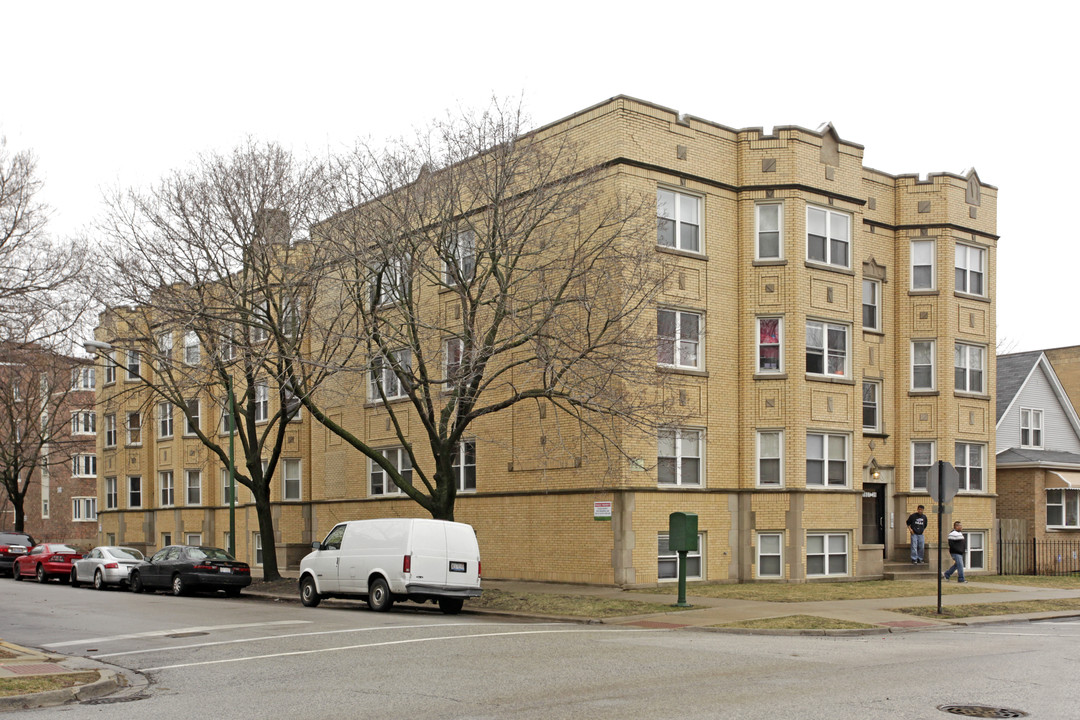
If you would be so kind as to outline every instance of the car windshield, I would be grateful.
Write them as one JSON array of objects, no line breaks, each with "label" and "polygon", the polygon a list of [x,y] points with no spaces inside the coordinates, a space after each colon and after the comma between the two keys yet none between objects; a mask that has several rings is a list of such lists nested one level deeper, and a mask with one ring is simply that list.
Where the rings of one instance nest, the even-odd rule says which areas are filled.
[{"label": "car windshield", "polygon": [[0,545],[19,545],[29,547],[34,545],[33,539],[27,535],[7,533],[0,533]]},{"label": "car windshield", "polygon": [[112,547],[107,549],[112,556],[118,559],[127,559],[140,560],[144,559],[143,554],[136,549],[123,547]]},{"label": "car windshield", "polygon": [[188,549],[188,556],[194,559],[227,560],[233,560],[233,557],[229,555],[226,551],[219,548],[205,547],[198,547]]}]

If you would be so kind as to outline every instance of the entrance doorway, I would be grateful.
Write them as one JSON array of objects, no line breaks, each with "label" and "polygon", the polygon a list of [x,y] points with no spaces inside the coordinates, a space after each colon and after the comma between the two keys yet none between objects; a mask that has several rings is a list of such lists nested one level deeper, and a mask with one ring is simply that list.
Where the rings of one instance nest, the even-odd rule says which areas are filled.
[{"label": "entrance doorway", "polygon": [[862,543],[866,545],[885,545],[885,511],[886,507],[885,498],[886,485],[877,483],[863,483],[862,510]]}]

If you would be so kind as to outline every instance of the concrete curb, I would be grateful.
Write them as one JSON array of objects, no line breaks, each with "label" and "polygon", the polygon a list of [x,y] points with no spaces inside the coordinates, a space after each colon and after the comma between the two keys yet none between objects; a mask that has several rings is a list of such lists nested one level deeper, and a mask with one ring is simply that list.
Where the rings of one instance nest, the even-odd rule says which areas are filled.
[{"label": "concrete curb", "polygon": [[115,692],[121,685],[118,674],[108,669],[85,669],[78,672],[98,672],[99,679],[87,684],[32,694],[0,697],[0,712],[41,708],[62,705],[74,700],[81,701],[99,698]]}]

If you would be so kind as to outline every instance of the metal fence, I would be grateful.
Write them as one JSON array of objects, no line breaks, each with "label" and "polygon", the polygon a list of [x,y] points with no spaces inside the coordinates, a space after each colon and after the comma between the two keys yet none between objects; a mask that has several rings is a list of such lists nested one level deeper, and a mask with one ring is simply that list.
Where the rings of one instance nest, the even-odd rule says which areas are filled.
[{"label": "metal fence", "polygon": [[1000,575],[1042,575],[1046,576],[1080,574],[1080,540],[1038,540],[1034,538],[1027,540],[1005,540],[998,537],[998,571]]}]

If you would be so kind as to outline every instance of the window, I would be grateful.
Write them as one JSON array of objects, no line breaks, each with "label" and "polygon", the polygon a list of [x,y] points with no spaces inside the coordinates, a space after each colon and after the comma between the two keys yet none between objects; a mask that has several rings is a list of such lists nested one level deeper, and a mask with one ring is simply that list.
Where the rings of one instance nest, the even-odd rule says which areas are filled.
[{"label": "window", "polygon": [[882,329],[880,311],[880,299],[881,285],[880,281],[863,279],[862,284],[862,322],[864,330],[880,331]]},{"label": "window", "polygon": [[782,318],[757,318],[758,327],[757,340],[757,373],[777,373],[782,371]]},{"label": "window", "polygon": [[453,463],[456,484],[458,492],[470,492],[476,490],[476,470],[475,441],[458,442]]},{"label": "window", "polygon": [[959,489],[974,492],[979,492],[983,490],[983,445],[957,442],[955,448],[955,461],[954,465],[959,475]]},{"label": "window", "polygon": [[173,407],[171,403],[167,402],[163,402],[158,404],[158,415],[159,425],[158,434],[159,438],[171,438],[173,434]]},{"label": "window", "polygon": [[72,435],[92,435],[96,433],[95,422],[95,413],[91,411],[77,411],[72,414]]},{"label": "window", "polygon": [[389,305],[402,303],[409,297],[411,287],[409,276],[409,262],[403,257],[387,259],[378,272],[374,273],[370,281],[370,299],[373,306]]},{"label": "window", "polygon": [[881,432],[881,383],[876,381],[864,381],[862,387],[862,426],[864,431]]},{"label": "window", "polygon": [[387,400],[396,399],[406,397],[406,389],[395,372],[394,365],[399,366],[403,374],[407,374],[411,367],[411,353],[407,348],[392,353],[392,363],[380,356],[373,358],[370,382],[370,397],[373,402],[381,399],[380,388]]},{"label": "window", "polygon": [[266,421],[269,416],[269,395],[268,384],[261,382],[255,384],[255,422],[261,422]]},{"label": "window", "polygon": [[185,536],[185,544],[193,546],[200,546],[202,543],[202,537],[201,533],[186,533]]},{"label": "window", "polygon": [[985,570],[985,534],[982,532],[964,532],[963,534],[967,541],[967,549],[965,555],[965,570]]},{"label": "window", "polygon": [[72,474],[76,477],[96,477],[96,455],[90,454],[80,454],[73,456],[73,463]]},{"label": "window", "polygon": [[254,551],[253,564],[257,566],[263,566],[263,548],[260,533],[253,533],[253,543]]},{"label": "window", "polygon": [[912,489],[916,491],[927,491],[929,472],[935,461],[935,443],[931,441],[912,441]]},{"label": "window", "polygon": [[756,205],[756,231],[757,243],[756,247],[757,259],[761,260],[782,258],[782,203],[764,203]]},{"label": "window", "polygon": [[116,351],[110,351],[105,356],[104,360],[105,372],[105,376],[104,380],[105,384],[111,384],[116,382]]},{"label": "window", "polygon": [[141,413],[137,411],[127,413],[127,421],[126,428],[128,445],[141,445]]},{"label": "window", "polygon": [[230,332],[230,334],[223,335],[220,339],[218,351],[222,361],[227,362],[236,358],[236,344]]},{"label": "window", "polygon": [[172,532],[165,532],[161,534],[162,539],[161,546],[166,547],[172,545]]},{"label": "window", "polygon": [[447,391],[452,391],[459,380],[463,349],[463,341],[459,338],[451,338],[444,341],[443,369],[446,380],[445,387]]},{"label": "window", "polygon": [[[662,581],[669,580],[677,580],[679,576],[679,556],[678,552],[670,550],[668,533],[658,533],[658,580]],[[686,579],[702,580],[702,551],[704,547],[704,534],[698,533],[698,551],[687,551],[686,556]]]},{"label": "window", "polygon": [[76,522],[87,522],[96,521],[97,517],[97,497],[74,497],[72,500],[72,520]]},{"label": "window", "polygon": [[[379,464],[373,460],[369,460],[369,475],[370,495],[392,495],[401,494],[402,492]],[[411,485],[412,475],[411,461],[406,451],[402,447],[378,451],[399,472],[406,483]]]},{"label": "window", "polygon": [[827,576],[846,575],[848,571],[847,555],[848,539],[847,535],[842,533],[807,533],[806,563],[808,576]]},{"label": "window", "polygon": [[117,478],[115,477],[107,477],[105,480],[105,501],[107,509],[114,509],[118,507]]},{"label": "window", "polygon": [[104,447],[115,447],[117,443],[117,435],[116,418],[115,414],[108,414],[103,417],[104,429]]},{"label": "window", "polygon": [[[232,494],[232,484],[230,481],[230,475],[228,467],[226,467],[221,469],[222,487],[222,504],[226,506],[233,504],[231,500]],[[239,482],[235,483],[239,488]]]},{"label": "window", "polygon": [[849,257],[850,235],[850,217],[846,214],[815,207],[807,207],[807,260],[845,268],[850,267]]},{"label": "window", "polygon": [[776,578],[782,577],[783,573],[782,548],[783,535],[779,533],[758,533],[757,538],[757,578],[771,577]]},{"label": "window", "polygon": [[778,487],[783,485],[783,464],[782,460],[783,442],[783,432],[778,430],[772,431],[758,431],[757,439],[758,472],[757,485],[762,486]]},{"label": "window", "polygon": [[255,303],[252,309],[250,321],[251,323],[250,333],[251,341],[255,343],[265,342],[269,336],[267,326],[270,320],[269,315],[269,306],[268,301],[263,301]]},{"label": "window", "polygon": [[301,461],[298,459],[283,459],[283,477],[282,496],[283,500],[301,500]]},{"label": "window", "polygon": [[233,431],[234,427],[234,418],[230,410],[230,404],[227,397],[224,401],[224,405],[221,418],[221,433],[229,433]]},{"label": "window", "polygon": [[185,472],[185,481],[186,495],[185,504],[190,506],[201,505],[201,470],[187,469]]},{"label": "window", "polygon": [[128,476],[128,508],[138,508],[142,506],[142,495],[141,476]]},{"label": "window", "polygon": [[230,548],[231,542],[231,533],[227,531],[223,531],[223,542],[221,546],[225,550],[235,555],[235,548]]},{"label": "window", "polygon": [[[72,368],[72,390],[93,390],[95,387],[95,369],[91,367]],[[16,387],[16,393],[18,388]]]},{"label": "window", "polygon": [[126,363],[127,381],[134,381],[138,380],[141,373],[141,357],[139,352],[134,350],[128,350],[126,353]]},{"label": "window", "polygon": [[985,348],[978,346],[955,343],[955,390],[974,393],[983,393],[985,389],[984,382],[984,360]]},{"label": "window", "polygon": [[700,355],[699,351],[701,315],[695,313],[661,309],[658,313],[658,364],[683,368],[696,369],[700,367]]},{"label": "window", "polygon": [[847,377],[848,373],[848,326],[808,320],[806,327],[806,373],[811,374]]},{"label": "window", "polygon": [[935,286],[935,240],[919,240],[911,242],[911,290],[932,290]]},{"label": "window", "polygon": [[448,240],[446,249],[447,255],[443,263],[444,281],[447,285],[468,284],[474,277],[476,262],[476,245],[474,231],[466,230],[451,235]]},{"label": "window", "polygon": [[915,391],[926,390],[933,390],[935,386],[935,341],[929,340],[911,342],[911,389]]},{"label": "window", "polygon": [[1043,425],[1043,411],[1039,409],[1020,408],[1020,417],[1021,447],[1026,448],[1041,449],[1043,445],[1042,439]]},{"label": "window", "polygon": [[1048,527],[1080,529],[1080,489],[1047,489],[1047,518],[1046,522]]},{"label": "window", "polygon": [[302,405],[299,396],[295,390],[290,379],[287,377],[281,386],[284,415],[287,422],[296,422],[302,420]]},{"label": "window", "polygon": [[163,332],[157,335],[157,345],[159,352],[163,357],[167,358],[171,357],[173,346],[173,340],[171,332]]},{"label": "window", "polygon": [[847,436],[835,434],[807,433],[806,466],[806,486],[811,487],[844,487],[848,485],[847,468]]},{"label": "window", "polygon": [[692,252],[700,252],[700,199],[694,196],[658,188],[657,193],[657,244],[664,247],[669,247]]},{"label": "window", "polygon": [[193,366],[199,364],[201,355],[199,339],[196,331],[188,331],[184,337],[184,361],[186,365]]},{"label": "window", "polygon": [[174,479],[172,471],[161,471],[158,476],[160,495],[160,501],[161,507],[169,507],[175,505],[175,498]]},{"label": "window", "polygon": [[288,297],[282,298],[281,317],[280,321],[282,333],[286,338],[294,339],[298,336],[300,329],[300,312],[298,302],[296,298]]},{"label": "window", "polygon": [[671,486],[701,486],[701,431],[681,428],[665,428],[658,432],[658,449],[657,472],[659,485]]},{"label": "window", "polygon": [[42,519],[48,519],[50,516],[50,509],[49,500],[47,496],[41,497],[41,513]]},{"label": "window", "polygon": [[186,405],[187,409],[187,413],[185,416],[185,429],[184,434],[190,436],[196,435],[199,428],[201,407],[199,399],[195,398],[187,401]]},{"label": "window", "polygon": [[982,296],[985,292],[984,280],[986,263],[986,250],[981,248],[961,244],[957,244],[955,248],[955,291]]}]

